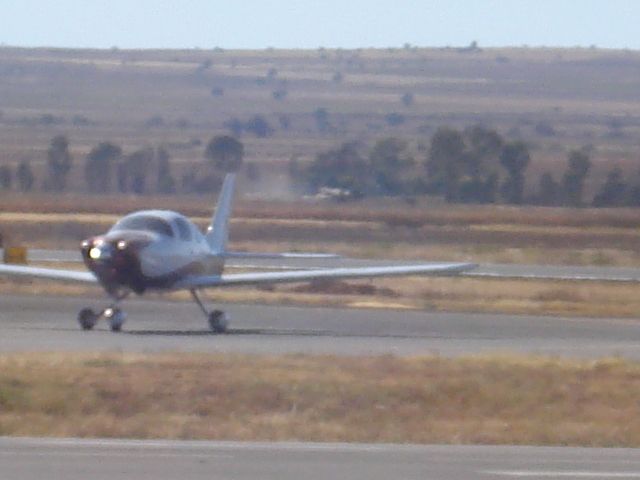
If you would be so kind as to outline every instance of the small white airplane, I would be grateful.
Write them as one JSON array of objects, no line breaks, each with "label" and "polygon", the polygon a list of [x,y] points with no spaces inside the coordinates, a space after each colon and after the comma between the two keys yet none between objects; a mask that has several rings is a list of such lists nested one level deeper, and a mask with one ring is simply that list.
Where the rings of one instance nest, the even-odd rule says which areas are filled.
[{"label": "small white airplane", "polygon": [[88,272],[4,264],[0,264],[0,274],[95,284],[100,284],[110,297],[111,303],[99,313],[85,307],[78,313],[78,321],[83,330],[91,330],[100,318],[108,320],[111,331],[120,331],[126,318],[125,313],[118,307],[121,301],[133,292],[140,295],[149,290],[165,291],[188,290],[206,317],[213,332],[225,333],[229,322],[226,313],[219,310],[207,311],[198,294],[198,290],[206,288],[308,281],[318,279],[366,278],[384,276],[427,275],[435,276],[454,275],[475,268],[475,263],[434,263],[410,265],[320,269],[224,274],[225,260],[229,258],[279,258],[298,257],[319,258],[323,254],[277,254],[234,252],[227,251],[228,223],[232,207],[235,179],[235,174],[228,174],[225,178],[215,213],[205,235],[191,221],[179,213],[162,210],[149,210],[134,212],[120,219],[107,233],[84,240],[81,246],[81,253]]}]

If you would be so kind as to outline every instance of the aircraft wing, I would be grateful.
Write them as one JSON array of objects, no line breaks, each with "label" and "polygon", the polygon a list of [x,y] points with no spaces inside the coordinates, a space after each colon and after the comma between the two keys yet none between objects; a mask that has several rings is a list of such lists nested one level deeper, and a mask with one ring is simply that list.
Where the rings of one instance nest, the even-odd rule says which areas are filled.
[{"label": "aircraft wing", "polygon": [[225,251],[222,256],[229,259],[337,259],[342,257],[336,254],[324,253],[289,252],[278,253],[246,252]]},{"label": "aircraft wing", "polygon": [[193,289],[211,287],[236,286],[278,283],[290,283],[324,279],[344,279],[415,275],[424,276],[440,276],[455,275],[476,268],[477,264],[465,263],[433,263],[429,264],[394,266],[386,266],[347,268],[336,268],[305,270],[228,274],[205,276],[194,276],[185,278],[174,285],[174,289]]},{"label": "aircraft wing", "polygon": [[80,271],[57,269],[35,267],[9,264],[0,264],[0,274],[2,274],[19,277],[41,278],[45,279],[85,283],[97,284],[98,280],[93,273],[86,271]]}]

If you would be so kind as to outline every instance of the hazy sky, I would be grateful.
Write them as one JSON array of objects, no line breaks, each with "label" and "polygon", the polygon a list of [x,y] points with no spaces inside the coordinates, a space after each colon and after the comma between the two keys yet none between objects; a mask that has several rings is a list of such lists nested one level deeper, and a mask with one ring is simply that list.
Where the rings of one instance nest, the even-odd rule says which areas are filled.
[{"label": "hazy sky", "polygon": [[591,46],[640,49],[640,0],[289,0],[0,0],[0,43],[16,46],[155,48],[212,48],[216,46],[227,48],[316,48],[320,46],[348,48],[402,46],[405,42],[418,46],[462,46],[476,40],[482,46]]}]

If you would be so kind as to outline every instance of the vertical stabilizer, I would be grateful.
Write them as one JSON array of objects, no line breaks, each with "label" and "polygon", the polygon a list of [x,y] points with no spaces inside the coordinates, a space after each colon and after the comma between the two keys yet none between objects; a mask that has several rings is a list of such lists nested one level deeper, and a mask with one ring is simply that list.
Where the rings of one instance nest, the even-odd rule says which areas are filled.
[{"label": "vertical stabilizer", "polygon": [[235,183],[235,174],[229,172],[225,177],[216,208],[210,225],[207,230],[206,239],[213,253],[220,254],[225,251],[228,237],[228,225],[231,212]]}]

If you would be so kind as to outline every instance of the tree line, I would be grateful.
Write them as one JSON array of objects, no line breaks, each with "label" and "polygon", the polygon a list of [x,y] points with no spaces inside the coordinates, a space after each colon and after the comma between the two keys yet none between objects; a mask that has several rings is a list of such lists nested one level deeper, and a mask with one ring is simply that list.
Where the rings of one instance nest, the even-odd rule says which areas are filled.
[{"label": "tree line", "polygon": [[[334,189],[343,198],[356,198],[368,196],[408,196],[429,194],[442,196],[447,202],[481,204],[500,203],[517,205],[528,204],[555,206],[640,206],[640,178],[634,183],[625,182],[621,169],[615,167],[610,171],[605,181],[592,199],[585,198],[585,185],[592,166],[589,151],[585,149],[575,149],[568,152],[565,169],[557,181],[549,170],[544,172],[533,182],[528,171],[531,161],[530,147],[522,141],[507,141],[495,130],[477,125],[463,130],[446,127],[439,128],[432,137],[422,159],[416,159],[409,152],[407,143],[400,139],[391,137],[379,140],[368,150],[358,143],[347,142],[336,148],[320,153],[308,165],[300,165],[294,160],[290,165],[290,175],[306,185],[308,193],[315,193],[325,188]],[[527,191],[524,186],[536,182],[536,187]]]},{"label": "tree line", "polygon": [[[415,158],[404,140],[393,137],[380,139],[369,149],[356,142],[346,142],[335,148],[318,153],[313,161],[302,164],[293,159],[288,171],[296,183],[304,185],[308,193],[316,193],[325,188],[333,189],[342,198],[358,198],[370,196],[396,196],[437,195],[452,203],[488,204],[492,203],[561,206],[640,206],[640,178],[635,183],[626,178],[620,168],[613,167],[593,198],[585,199],[585,185],[592,168],[589,150],[576,148],[568,153],[564,172],[556,179],[551,172],[543,172],[534,182],[528,169],[531,162],[530,146],[520,141],[507,141],[495,130],[477,125],[463,130],[446,127],[440,127],[420,153],[423,158]],[[195,164],[177,179],[170,156],[164,147],[146,147],[126,153],[115,142],[103,142],[93,147],[83,159],[83,177],[87,192],[104,193],[114,192],[139,194],[154,193],[160,194],[209,192],[217,189],[225,172],[240,170],[243,166],[244,145],[230,134],[211,137],[203,152],[204,163]],[[38,182],[28,161],[23,161],[14,169],[6,165],[0,167],[0,189],[14,189],[25,192],[37,189],[54,192],[67,191],[69,174],[77,163],[70,151],[68,137],[59,134],[51,139],[47,152],[46,167],[42,181]],[[245,170],[250,178],[258,178],[257,165],[248,163]]]},{"label": "tree line", "polygon": [[[145,147],[126,154],[118,144],[111,142],[102,142],[91,149],[84,159],[83,175],[87,191],[91,193],[105,193],[114,192],[140,194],[150,193],[171,194],[180,191],[187,193],[214,191],[219,187],[223,172],[239,170],[243,163],[244,148],[241,142],[228,135],[213,136],[202,154],[206,161],[200,165],[195,165],[178,180],[174,174],[170,155],[164,147]],[[70,151],[68,138],[64,135],[57,135],[51,139],[47,152],[46,170],[41,185],[41,190],[53,192],[63,192],[67,190],[69,174],[74,166],[74,159]],[[7,190],[14,188],[23,192],[29,192],[39,188],[34,173],[29,161],[21,161],[14,171],[9,165],[0,166],[0,189]]]}]

